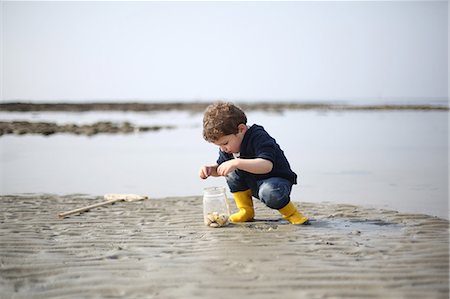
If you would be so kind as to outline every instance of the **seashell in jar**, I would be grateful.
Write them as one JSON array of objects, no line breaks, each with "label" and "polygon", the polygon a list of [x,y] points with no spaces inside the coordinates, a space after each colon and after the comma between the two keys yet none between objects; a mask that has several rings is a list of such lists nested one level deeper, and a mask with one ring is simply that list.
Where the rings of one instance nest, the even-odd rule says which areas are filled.
[{"label": "seashell in jar", "polygon": [[226,225],[228,221],[228,215],[224,214],[221,214],[217,212],[211,212],[213,213],[209,213],[204,217],[204,221],[207,226],[214,227],[220,227]]},{"label": "seashell in jar", "polygon": [[204,223],[208,226],[214,221],[211,221],[208,217],[204,217]]},{"label": "seashell in jar", "polygon": [[225,214],[221,214],[217,217],[216,222],[217,223],[221,226],[225,225],[226,224],[228,220],[228,216],[224,215]]},{"label": "seashell in jar", "polygon": [[212,213],[208,213],[207,217],[206,218],[211,222],[215,222],[216,220]]}]

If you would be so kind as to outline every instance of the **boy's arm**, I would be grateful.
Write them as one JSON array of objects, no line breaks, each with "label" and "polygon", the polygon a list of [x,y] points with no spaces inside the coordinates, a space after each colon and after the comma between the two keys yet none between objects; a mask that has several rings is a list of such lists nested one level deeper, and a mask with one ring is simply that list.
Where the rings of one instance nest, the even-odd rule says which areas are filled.
[{"label": "boy's arm", "polygon": [[250,159],[243,159],[237,158],[239,159],[234,159],[223,163],[216,168],[216,173],[221,176],[225,176],[234,170],[239,169],[250,173],[257,174],[265,174],[270,172],[273,167],[273,163],[269,160],[264,159],[260,158]]}]

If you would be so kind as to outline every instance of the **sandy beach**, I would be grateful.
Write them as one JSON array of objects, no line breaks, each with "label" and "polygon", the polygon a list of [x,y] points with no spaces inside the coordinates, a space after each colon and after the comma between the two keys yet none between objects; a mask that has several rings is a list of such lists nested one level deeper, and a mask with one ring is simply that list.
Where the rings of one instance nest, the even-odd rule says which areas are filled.
[{"label": "sandy beach", "polygon": [[202,201],[200,196],[157,199],[152,199],[136,202],[121,202],[63,219],[57,217],[57,213],[102,201],[102,197],[79,195],[28,194],[24,195],[4,195],[0,197],[0,245],[0,286],[2,298],[256,298],[449,298],[449,220],[429,216],[330,203],[296,203],[312,220],[311,226],[293,226],[282,220],[276,211],[269,210],[256,201],[256,221],[214,229],[204,226],[202,218]]}]

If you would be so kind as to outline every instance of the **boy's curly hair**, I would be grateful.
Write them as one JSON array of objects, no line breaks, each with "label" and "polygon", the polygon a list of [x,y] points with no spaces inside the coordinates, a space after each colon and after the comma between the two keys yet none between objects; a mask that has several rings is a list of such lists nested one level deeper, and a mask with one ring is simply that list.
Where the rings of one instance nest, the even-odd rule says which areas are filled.
[{"label": "boy's curly hair", "polygon": [[223,136],[238,133],[238,128],[239,124],[247,124],[247,118],[244,112],[238,107],[231,103],[219,101],[208,106],[205,111],[203,119],[203,136],[206,141],[211,142],[215,142]]}]

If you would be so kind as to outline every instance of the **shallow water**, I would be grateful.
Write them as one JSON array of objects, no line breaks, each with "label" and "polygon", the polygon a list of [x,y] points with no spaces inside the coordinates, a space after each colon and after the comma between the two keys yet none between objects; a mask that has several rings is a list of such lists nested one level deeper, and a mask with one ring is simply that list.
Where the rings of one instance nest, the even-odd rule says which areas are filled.
[{"label": "shallow water", "polygon": [[[299,176],[299,184],[293,187],[292,199],[296,201],[346,203],[393,209],[405,212],[423,213],[448,218],[448,112],[438,112],[385,111],[379,112],[336,112],[291,111],[283,113],[248,112],[249,122],[261,124],[282,146],[294,170]],[[184,112],[147,113],[89,112],[85,113],[0,113],[1,119],[16,120],[51,121],[62,123],[91,123],[102,120],[127,121],[137,125],[175,125],[177,129],[127,135],[98,135],[91,137],[63,134],[46,137],[33,135],[19,136],[8,135],[0,137],[1,161],[1,181],[0,190],[1,194],[22,193],[84,193],[98,195],[106,193],[133,193],[146,194],[154,198],[173,196],[200,195],[204,187],[226,184],[222,178],[212,178],[205,181],[198,179],[199,166],[215,161],[218,149],[201,138],[201,115]]]}]

